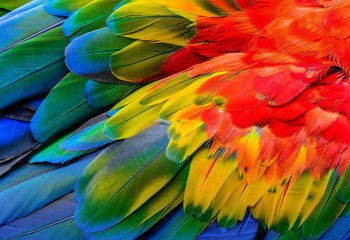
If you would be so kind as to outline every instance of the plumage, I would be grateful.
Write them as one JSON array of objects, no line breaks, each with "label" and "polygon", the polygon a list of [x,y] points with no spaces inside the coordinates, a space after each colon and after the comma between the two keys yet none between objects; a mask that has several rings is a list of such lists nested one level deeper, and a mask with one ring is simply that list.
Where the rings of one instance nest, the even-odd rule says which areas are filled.
[{"label": "plumage", "polygon": [[0,37],[0,222],[0,236],[23,239],[93,239],[97,240],[120,239],[311,239],[345,239],[349,238],[350,110],[349,83],[350,5],[347,1],[309,0],[171,0],[18,0],[11,2],[0,1],[0,27],[5,31]]}]

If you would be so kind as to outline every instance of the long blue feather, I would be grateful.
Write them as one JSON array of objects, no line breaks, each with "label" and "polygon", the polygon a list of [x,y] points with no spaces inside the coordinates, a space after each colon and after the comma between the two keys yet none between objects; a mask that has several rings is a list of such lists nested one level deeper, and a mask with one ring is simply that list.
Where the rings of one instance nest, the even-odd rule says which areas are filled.
[{"label": "long blue feather", "polygon": [[38,143],[34,139],[31,132],[30,127],[30,123],[16,120],[7,118],[0,118],[0,161],[20,154],[34,147]]},{"label": "long blue feather", "polygon": [[68,67],[73,73],[92,79],[107,82],[116,82],[117,80],[110,70],[110,56],[114,53],[135,41],[125,38],[116,36],[107,28],[102,28],[102,29],[91,32],[75,39],[66,49],[66,63]]},{"label": "long blue feather", "polygon": [[0,227],[0,239],[6,240],[13,239],[21,239],[25,240],[34,239],[53,239],[62,240],[60,239],[69,240],[76,240],[85,239],[79,229],[75,225],[73,218],[76,205],[73,194],[72,192],[36,211],[29,215],[9,223]]},{"label": "long blue feather", "polygon": [[31,213],[32,212],[59,198],[72,191],[78,177],[83,170],[92,160],[98,153],[93,153],[83,157],[71,164],[60,167],[49,165],[35,165],[27,164],[13,171],[0,180],[0,225],[7,223]]},{"label": "long blue feather", "polygon": [[44,3],[47,0],[34,0],[8,13],[0,18],[0,22],[8,19],[16,15],[20,14],[36,7]]},{"label": "long blue feather", "polygon": [[[2,32],[0,36],[0,52],[3,52],[22,42],[23,42],[48,30],[63,23],[65,19],[51,15],[45,12],[43,5],[39,5],[39,6],[17,14],[12,17],[2,21],[0,21],[0,28]],[[32,23],[35,22],[35,24]],[[13,30],[16,29],[16,31]]]}]

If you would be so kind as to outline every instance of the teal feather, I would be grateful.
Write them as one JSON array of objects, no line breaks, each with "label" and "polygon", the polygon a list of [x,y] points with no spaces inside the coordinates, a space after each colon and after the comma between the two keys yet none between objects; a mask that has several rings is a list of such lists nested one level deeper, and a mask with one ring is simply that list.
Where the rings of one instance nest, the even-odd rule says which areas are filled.
[{"label": "teal feather", "polygon": [[90,80],[89,80],[85,88],[85,93],[88,103],[91,108],[104,108],[116,103],[124,98],[136,90],[140,88],[140,86],[136,85],[115,84],[111,83],[106,83]]},{"label": "teal feather", "polygon": [[97,110],[91,109],[87,103],[84,92],[85,90],[85,86],[88,80],[70,73],[55,86],[40,106],[32,120],[31,127],[34,137],[40,142],[44,142],[56,135],[70,129],[76,125],[84,121],[89,119],[89,118],[102,112]]},{"label": "teal feather", "polygon": [[[85,232],[97,232],[107,229],[116,224],[132,213],[168,183],[173,176],[178,172],[183,164],[176,164],[167,159],[164,152],[166,146],[169,141],[166,136],[167,125],[157,125],[136,136],[124,141],[122,145],[106,156],[109,158],[92,179],[86,188],[78,204],[76,218],[76,224]],[[114,191],[100,191],[103,189],[109,188],[109,186],[113,186]]]},{"label": "teal feather", "polygon": [[[43,4],[46,0],[33,0],[9,12],[4,16],[3,16],[0,18],[0,22],[8,19],[14,16],[27,11],[36,7]],[[4,9],[4,6],[0,5],[0,8]],[[5,1],[8,2],[12,2],[10,1]]]},{"label": "teal feather", "polygon": [[0,69],[2,73],[0,83],[0,110],[21,100],[36,96],[40,96],[49,92],[68,72],[68,71],[64,63],[64,49],[70,40],[64,36],[61,28],[56,28],[18,45],[8,50],[0,55]]},{"label": "teal feather", "polygon": [[74,73],[81,76],[95,80],[100,80],[104,82],[110,82],[114,83],[118,81],[113,75],[110,70],[110,56],[114,53],[134,42],[134,40],[116,36],[107,28],[103,28],[86,34],[75,39],[66,49],[66,63],[69,69]]},{"label": "teal feather", "polygon": [[[10,18],[6,17],[6,19],[0,21],[0,29],[2,29],[2,33],[0,36],[0,52],[3,52],[18,44],[36,36],[64,23],[64,19],[59,17],[53,16],[49,14],[43,9],[43,5],[39,5],[39,6],[17,14]],[[17,31],[13,31],[14,28]],[[35,22],[35,24],[31,23]]]},{"label": "teal feather", "polygon": [[[72,35],[78,31],[98,22],[102,22],[101,27],[105,27],[107,19],[113,11],[114,7],[122,0],[96,0],[92,2],[81,8],[72,14],[63,25],[63,29],[66,36]],[[90,29],[91,31],[96,29]]]},{"label": "teal feather", "polygon": [[44,5],[45,10],[50,14],[54,15],[67,17],[74,13],[76,11],[83,7],[85,5],[93,1],[94,0],[73,0],[75,1],[69,0],[46,0],[45,4]]},{"label": "teal feather", "polygon": [[30,162],[33,163],[46,162],[58,164],[56,163],[64,163],[81,156],[91,152],[95,150],[96,149],[92,149],[88,151],[67,151],[60,148],[60,144],[69,137],[72,133],[73,132],[68,132],[70,133],[66,134],[33,152],[30,157]]},{"label": "teal feather", "polygon": [[86,128],[76,133],[69,137],[60,144],[60,148],[65,150],[68,151],[85,151],[100,147],[113,142],[114,140],[113,140],[109,138],[103,133],[104,125],[108,119],[107,119]]},{"label": "teal feather", "polygon": [[23,240],[36,240],[40,239],[61,240],[81,240],[85,239],[83,235],[75,225],[73,219],[76,204],[74,200],[73,193],[70,193],[65,196],[32,213],[32,214],[9,223],[0,227],[0,238],[4,240],[14,239]]},{"label": "teal feather", "polygon": [[25,216],[72,191],[79,175],[83,170],[96,155],[97,153],[88,155],[73,163],[59,167],[52,165],[36,165],[26,164],[13,171],[0,180],[0,186],[2,186],[0,192],[0,225],[10,222],[21,217]]}]

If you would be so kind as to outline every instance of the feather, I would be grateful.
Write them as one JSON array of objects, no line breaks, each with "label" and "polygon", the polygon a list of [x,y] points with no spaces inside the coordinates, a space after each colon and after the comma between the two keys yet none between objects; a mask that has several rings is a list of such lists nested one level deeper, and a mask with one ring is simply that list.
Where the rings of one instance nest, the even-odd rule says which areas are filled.
[{"label": "feather", "polygon": [[179,206],[164,218],[162,222],[160,222],[150,229],[150,231],[143,236],[141,236],[141,239],[146,239],[151,240],[155,239],[174,240],[196,239],[196,238],[207,226],[211,224],[211,222],[200,222],[193,217],[185,215],[183,212],[182,206]]},{"label": "feather", "polygon": [[67,138],[60,144],[60,148],[65,150],[68,151],[85,151],[100,147],[113,142],[115,140],[113,140],[109,138],[103,133],[104,125],[107,121],[107,119],[106,119],[75,133]]},{"label": "feather", "polygon": [[148,79],[157,78],[157,75],[161,73],[160,70],[162,64],[166,58],[170,56],[174,52],[180,48],[180,46],[170,44],[162,43],[156,43],[139,41],[135,41],[121,50],[115,53],[111,57],[111,70],[114,75],[119,79],[124,81],[128,81],[137,83],[149,81]]},{"label": "feather", "polygon": [[13,0],[11,1],[3,1],[0,3],[0,7],[11,11],[21,6],[26,4],[32,0]]},{"label": "feather", "polygon": [[140,88],[140,86],[134,85],[126,85],[120,84],[106,83],[90,80],[89,80],[85,88],[85,95],[88,103],[91,108],[96,109],[101,108],[105,108],[111,105],[116,103],[124,98],[136,90]]},{"label": "feather", "polygon": [[[209,207],[221,188],[228,178],[232,171],[233,171],[237,168],[237,164],[232,158],[222,159],[219,155],[215,156],[210,156],[208,148],[201,147],[193,156],[184,198],[184,209],[186,214],[198,216],[201,220],[202,213],[206,212]],[[213,216],[212,216],[205,220],[210,220]]]},{"label": "feather", "polygon": [[63,239],[72,240],[85,239],[79,229],[74,225],[73,218],[76,205],[74,201],[73,193],[69,193],[61,198],[32,213],[32,214],[9,223],[0,227],[0,238],[3,239],[49,239]]},{"label": "feather", "polygon": [[98,30],[93,31],[75,39],[66,49],[66,63],[69,69],[74,73],[81,76],[95,80],[100,80],[104,82],[110,82],[114,83],[118,81],[112,74],[110,68],[110,58],[113,53],[119,51],[130,44],[135,41],[130,39],[116,36],[107,28],[103,28]]},{"label": "feather", "polygon": [[[95,233],[88,236],[93,238],[90,239],[116,239],[114,238],[122,239],[127,236],[130,239],[132,235],[132,239],[140,235],[151,227],[157,221],[164,216],[180,203],[183,197],[182,193],[185,187],[187,177],[189,168],[189,164],[186,164],[174,177],[174,178],[159,191],[141,206],[134,212],[119,223],[108,229],[101,232]],[[139,229],[141,225],[143,227]]]},{"label": "feather", "polygon": [[0,216],[0,224],[4,224],[29,214],[34,211],[44,206],[52,201],[65,195],[73,190],[78,176],[88,164],[97,154],[91,154],[93,155],[88,155],[71,164],[60,167],[53,165],[37,165],[25,164],[15,169],[0,180],[0,210],[2,214]]},{"label": "feather", "polygon": [[32,149],[28,151],[24,153],[23,152],[20,156],[13,158],[12,158],[8,161],[6,161],[0,164],[0,177],[2,177],[6,174],[8,173],[13,169],[19,164],[22,162],[27,161],[28,159],[29,154],[34,150]]},{"label": "feather", "polygon": [[185,46],[188,39],[187,34],[194,29],[189,26],[193,23],[163,6],[158,4],[155,4],[149,1],[137,1],[119,7],[107,20],[107,25],[114,34],[130,38],[146,41],[165,43],[181,46]]},{"label": "feather", "polygon": [[[0,28],[4,30],[3,34],[0,37],[0,52],[3,52],[17,45],[30,39],[62,24],[65,19],[57,17],[47,14],[43,8],[43,4],[38,6],[19,13],[11,17],[4,20],[0,21]],[[14,28],[18,29],[18,31],[13,31]],[[29,24],[32,22],[36,22],[36,24]]]},{"label": "feather", "polygon": [[30,157],[30,163],[48,162],[57,164],[58,163],[64,163],[83,155],[94,151],[97,149],[93,149],[86,151],[67,151],[60,148],[61,143],[67,139],[72,133],[70,132],[67,134],[63,135],[63,136],[52,141],[49,144],[45,145],[32,153]]},{"label": "feather", "polygon": [[94,0],[77,0],[73,1],[67,0],[47,0],[44,5],[45,10],[50,14],[60,16],[67,17],[69,16],[82,7],[87,4],[93,1]]},{"label": "feather", "polygon": [[86,168],[79,177],[75,186],[74,195],[77,202],[79,202],[86,188],[91,180],[104,165],[108,160],[111,156],[113,156],[115,149],[119,148],[122,142],[120,141],[118,142],[112,143],[111,145],[106,147]]},{"label": "feather", "polygon": [[18,106],[14,106],[14,107],[4,111],[2,115],[7,118],[24,122],[30,122],[35,112],[32,111],[28,109]]},{"label": "feather", "polygon": [[30,111],[36,112],[41,104],[43,102],[44,98],[40,98],[38,99],[37,99],[23,103],[22,106],[27,109],[32,110]]},{"label": "feather", "polygon": [[[5,10],[6,8],[6,15],[2,16],[0,19],[0,21],[3,21],[8,19],[14,16],[29,10],[34,8],[44,3],[46,1],[44,0],[33,0],[29,1],[25,1],[28,2],[23,5],[22,6],[22,2],[20,5],[16,5],[14,9],[10,8],[6,6],[0,5],[0,9],[1,8]],[[5,1],[7,2],[3,2],[6,4],[16,2],[14,1]],[[11,11],[9,12],[7,12],[7,11]]]},{"label": "feather", "polygon": [[102,110],[98,111],[90,108],[86,101],[85,94],[84,95],[85,86],[88,80],[70,73],[55,86],[40,106],[33,118],[31,123],[31,127],[34,137],[40,142],[44,142],[54,136],[67,130],[89,118],[102,112]]},{"label": "feather", "polygon": [[17,156],[31,149],[38,144],[33,138],[30,128],[30,124],[29,123],[7,118],[0,118],[0,162],[12,157]]},{"label": "feather", "polygon": [[0,55],[0,69],[2,73],[2,77],[0,83],[0,109],[2,109],[21,100],[48,93],[55,84],[65,76],[68,72],[64,64],[64,49],[70,40],[64,37],[61,29],[57,28],[49,31],[12,48]]},{"label": "feather", "polygon": [[[70,36],[78,31],[98,22],[102,22],[101,27],[105,27],[107,19],[113,11],[114,7],[122,0],[95,0],[80,8],[76,11],[67,19],[63,25],[63,29],[66,36]],[[92,29],[88,30],[92,32]]]},{"label": "feather", "polygon": [[[112,152],[108,152],[107,156],[109,158],[92,179],[85,190],[78,204],[76,219],[76,224],[86,232],[98,232],[109,228],[118,223],[137,209],[156,193],[166,185],[180,169],[183,164],[176,164],[170,161],[165,156],[164,151],[168,141],[166,135],[166,126],[162,125],[158,125],[134,137],[124,141],[121,145]],[[94,193],[99,188],[104,189],[112,184],[115,190],[111,192],[107,192],[99,191],[99,196]],[[160,179],[153,174],[160,171],[162,172]],[[158,133],[151,131],[158,128]],[[137,149],[131,147],[137,145]]]}]

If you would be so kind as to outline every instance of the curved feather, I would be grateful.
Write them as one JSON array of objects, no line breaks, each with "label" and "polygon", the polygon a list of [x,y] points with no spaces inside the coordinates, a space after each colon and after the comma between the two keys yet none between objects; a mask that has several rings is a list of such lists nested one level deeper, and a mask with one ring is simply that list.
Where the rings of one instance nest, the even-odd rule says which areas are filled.
[{"label": "curved feather", "polygon": [[193,26],[189,26],[194,23],[173,12],[162,5],[153,3],[149,1],[135,1],[120,7],[107,19],[107,25],[111,31],[117,35],[120,35],[125,37],[147,41],[166,43],[181,46],[185,46],[188,39],[189,32],[194,30]]},{"label": "curved feather", "polygon": [[76,205],[74,201],[73,193],[72,192],[36,211],[30,215],[19,219],[9,223],[0,227],[0,238],[3,239],[40,239],[63,239],[72,240],[85,239],[83,235],[73,222],[74,213]]},{"label": "curved feather", "polygon": [[[3,52],[27,40],[43,33],[53,28],[62,24],[64,20],[63,18],[56,17],[49,14],[43,9],[43,4],[38,6],[19,13],[11,17],[0,21],[0,28],[4,30],[3,34],[0,37],[0,52]],[[36,22],[36,24],[31,24],[32,22]],[[17,31],[13,31],[13,29],[17,29]]]},{"label": "curved feather", "polygon": [[[0,7],[1,8],[6,9],[6,15],[1,17],[0,20],[1,21],[7,20],[8,19],[14,16],[31,9],[36,7],[44,3],[46,1],[44,0],[30,0],[32,1],[28,1],[26,4],[19,6],[15,9],[9,9],[3,6]],[[9,3],[9,1],[6,1],[6,3]],[[7,12],[7,10],[9,11],[11,12]],[[13,11],[10,11],[11,10]]]},{"label": "curved feather", "polygon": [[115,83],[117,80],[110,71],[110,57],[113,53],[118,51],[131,44],[134,40],[116,36],[107,28],[103,28],[86,34],[75,39],[66,49],[66,64],[71,71],[76,74],[88,78],[105,82],[110,82]]},{"label": "curved feather", "polygon": [[46,94],[58,82],[68,73],[64,63],[64,49],[70,39],[65,38],[62,29],[58,28],[49,31],[10,49],[0,55],[0,69],[2,73],[2,77],[0,83],[0,110],[18,101],[29,98],[34,96]]},{"label": "curved feather", "polygon": [[[76,222],[80,228],[84,229],[84,232],[97,232],[107,229],[116,224],[132,213],[169,182],[172,177],[178,172],[182,165],[172,163],[165,157],[164,152],[167,143],[166,130],[167,126],[161,125],[157,125],[158,132],[152,131],[152,128],[134,137],[124,141],[122,145],[113,151],[113,155],[108,154],[109,160],[103,165],[92,179],[86,189],[78,204]],[[111,184],[116,187],[114,192],[101,192],[101,195],[96,196],[95,192],[100,188],[105,188]],[[159,172],[159,178],[155,178],[154,172]],[[137,149],[131,147],[137,145]],[[125,203],[121,205],[118,203]]]},{"label": "curved feather", "polygon": [[100,27],[105,27],[106,21],[112,12],[115,7],[122,0],[94,0],[89,3],[75,12],[67,19],[63,25],[63,29],[66,36],[71,35],[80,30],[89,26],[89,25],[96,24],[96,22],[100,22],[104,24]]},{"label": "curved feather", "polygon": [[0,162],[12,157],[17,156],[31,149],[38,144],[33,138],[29,123],[7,118],[0,118]]},{"label": "curved feather", "polygon": [[95,109],[98,108],[104,108],[116,103],[124,98],[136,90],[140,88],[140,86],[134,85],[126,85],[120,84],[106,83],[90,80],[89,80],[85,88],[85,95],[88,103],[90,107]]},{"label": "curved feather", "polygon": [[103,111],[91,109],[87,103],[84,92],[86,84],[88,80],[70,73],[55,86],[40,106],[33,118],[31,123],[31,127],[34,137],[40,142],[44,142],[52,137],[65,131],[95,115]]},{"label": "curved feather", "polygon": [[92,154],[93,155],[88,155],[71,164],[59,167],[52,165],[47,166],[40,165],[30,166],[30,164],[24,165],[13,171],[5,177],[1,179],[0,184],[1,188],[0,193],[0,209],[2,214],[0,216],[0,224],[4,224],[26,215],[44,206],[52,201],[65,195],[73,190],[78,176],[89,163],[96,155]]},{"label": "curved feather", "polygon": [[54,15],[67,17],[69,16],[82,7],[90,2],[94,1],[92,0],[77,0],[73,1],[67,0],[46,0],[45,4],[44,5],[45,10],[50,14]]}]

